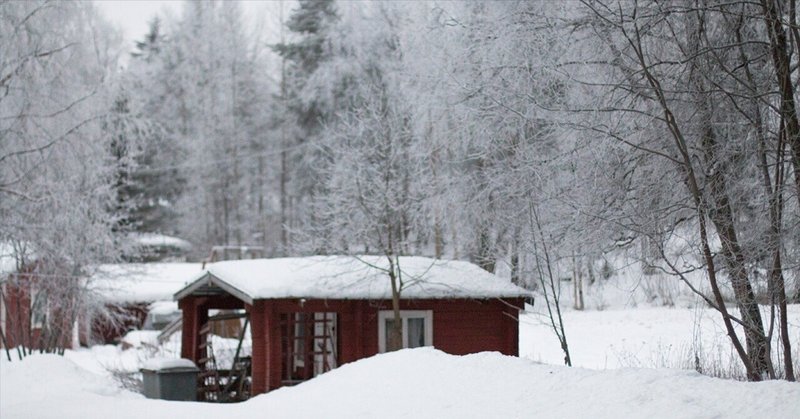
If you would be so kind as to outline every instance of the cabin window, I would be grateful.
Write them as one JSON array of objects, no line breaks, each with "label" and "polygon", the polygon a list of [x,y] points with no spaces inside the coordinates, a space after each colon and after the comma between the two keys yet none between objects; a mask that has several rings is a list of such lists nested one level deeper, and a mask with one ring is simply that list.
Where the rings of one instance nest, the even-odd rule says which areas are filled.
[{"label": "cabin window", "polygon": [[47,302],[47,294],[44,290],[40,290],[33,286],[32,285],[30,291],[31,323],[31,329],[39,329],[43,328],[49,313],[49,308]]},{"label": "cabin window", "polygon": [[[426,346],[433,346],[433,314],[431,310],[400,310],[402,337],[402,348],[412,348]],[[378,325],[379,349],[380,353],[386,352],[389,340],[389,334],[394,322],[394,312],[390,310],[379,311]]]}]

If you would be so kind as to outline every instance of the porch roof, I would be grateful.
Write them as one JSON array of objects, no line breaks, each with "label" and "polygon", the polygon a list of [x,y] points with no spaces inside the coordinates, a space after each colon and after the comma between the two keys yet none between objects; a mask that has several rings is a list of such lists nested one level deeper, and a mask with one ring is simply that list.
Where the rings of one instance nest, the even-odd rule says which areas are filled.
[{"label": "porch roof", "polygon": [[[387,272],[389,264],[385,256],[312,256],[305,257],[225,261],[211,264],[188,285],[176,293],[174,298],[178,300],[190,295],[213,295],[223,292],[228,293],[250,304],[259,299],[305,298],[314,299],[391,299],[391,286]],[[469,262],[439,260],[423,257],[399,257],[400,276],[403,282],[402,299],[419,299],[472,298],[477,299],[496,298],[529,297],[531,292],[513,284],[509,281],[488,272]]]}]

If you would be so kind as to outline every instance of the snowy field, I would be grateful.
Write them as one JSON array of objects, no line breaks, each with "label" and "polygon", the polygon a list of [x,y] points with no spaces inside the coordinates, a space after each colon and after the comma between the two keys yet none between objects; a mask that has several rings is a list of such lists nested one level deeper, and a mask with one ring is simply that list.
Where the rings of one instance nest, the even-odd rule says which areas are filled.
[{"label": "snowy field", "polygon": [[605,418],[635,417],[660,418],[706,418],[727,417],[750,418],[796,418],[800,408],[800,385],[784,382],[747,383],[709,378],[690,371],[643,369],[624,369],[601,371],[539,364],[525,359],[486,353],[454,357],[428,347],[377,356],[347,365],[296,387],[281,389],[240,404],[224,405],[148,400],[138,395],[118,389],[110,378],[88,372],[64,358],[50,355],[34,356],[21,363],[4,363],[0,384],[2,418],[135,418],[162,419],[187,417],[213,419],[270,415],[277,418],[375,418],[469,418],[584,417]]},{"label": "snowy field", "polygon": [[[728,360],[729,350],[714,312],[703,309],[669,308],[639,308],[598,311],[565,311],[565,322],[575,364],[582,368],[566,368],[556,340],[539,314],[523,314],[520,337],[521,359],[488,353],[458,357],[430,349],[409,350],[374,357],[344,366],[307,383],[295,387],[282,389],[237,405],[220,405],[150,400],[120,388],[108,370],[134,371],[155,352],[146,333],[129,337],[145,345],[127,351],[111,345],[67,352],[64,357],[36,355],[21,362],[0,361],[0,418],[140,418],[143,414],[150,419],[187,417],[222,418],[268,414],[272,417],[298,417],[355,418],[392,417],[466,418],[585,417],[589,411],[594,418],[647,417],[682,418],[745,417],[800,418],[800,384],[783,382],[749,383],[711,378],[676,367],[693,368],[685,363],[693,348],[702,348],[708,360]],[[800,347],[800,306],[792,306],[791,315],[794,348]],[[177,340],[156,351],[159,355],[176,355]]]},{"label": "snowy field", "polygon": [[[598,369],[629,367],[694,369],[694,354],[698,355],[701,364],[710,365],[727,370],[740,368],[740,364],[727,337],[719,314],[712,309],[696,308],[641,307],[636,309],[614,309],[599,311],[578,311],[568,310],[564,312],[564,322],[573,365],[582,367]],[[520,335],[520,356],[550,364],[563,364],[564,356],[545,315],[533,312],[521,316]],[[795,362],[800,359],[800,305],[790,305],[789,310],[789,327]],[[768,319],[769,313],[764,311],[764,318]]]}]

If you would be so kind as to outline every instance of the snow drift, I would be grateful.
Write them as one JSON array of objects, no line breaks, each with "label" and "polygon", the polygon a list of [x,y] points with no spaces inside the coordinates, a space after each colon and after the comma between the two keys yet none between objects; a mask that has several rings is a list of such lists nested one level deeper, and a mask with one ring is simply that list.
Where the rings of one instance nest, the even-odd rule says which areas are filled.
[{"label": "snow drift", "polygon": [[749,417],[795,418],[800,410],[800,384],[784,382],[746,383],[709,378],[692,372],[672,370],[627,369],[599,371],[538,364],[527,360],[493,353],[453,356],[431,348],[420,348],[379,355],[346,365],[296,387],[284,388],[240,404],[226,405],[148,400],[131,393],[115,390],[112,380],[82,370],[65,359],[53,356],[34,356],[24,361],[0,364],[0,407],[4,418],[140,418],[145,415],[150,419],[183,417],[212,418],[269,416],[282,418],[305,417],[350,418],[475,418],[580,417],[609,418],[632,417],[675,418]]}]

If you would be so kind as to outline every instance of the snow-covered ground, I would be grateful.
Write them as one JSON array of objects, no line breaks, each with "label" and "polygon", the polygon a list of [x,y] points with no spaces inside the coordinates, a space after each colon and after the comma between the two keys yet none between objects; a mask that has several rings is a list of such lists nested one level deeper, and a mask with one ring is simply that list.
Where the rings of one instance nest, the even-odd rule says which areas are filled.
[{"label": "snow-covered ground", "polygon": [[526,359],[487,353],[455,357],[428,347],[381,355],[346,365],[299,386],[281,389],[239,404],[227,405],[149,400],[139,395],[118,389],[110,378],[92,373],[74,364],[68,359],[51,355],[35,355],[22,362],[3,363],[0,378],[0,408],[3,418],[146,418],[151,419],[188,417],[213,419],[264,416],[287,418],[374,418],[469,418],[578,417],[611,418],[629,417],[698,418],[730,417],[745,418],[796,418],[800,408],[800,385],[784,382],[747,383],[709,378],[690,371],[646,369],[622,369],[601,371],[539,364]]},{"label": "snow-covered ground", "polygon": [[[607,257],[605,264],[595,263],[596,281],[592,284],[584,277],[583,291],[585,311],[573,310],[575,295],[574,282],[560,280],[556,285],[560,295],[565,328],[573,365],[597,369],[628,367],[694,369],[697,363],[707,374],[727,376],[742,375],[742,367],[727,336],[719,314],[705,305],[703,301],[676,277],[661,273],[645,274],[641,262],[621,251]],[[539,291],[536,298],[536,305],[520,317],[520,355],[529,359],[554,364],[563,364],[564,355],[549,323],[544,296]],[[800,305],[790,305],[788,309],[789,317],[789,331],[795,362],[800,369]],[[687,273],[687,279],[709,296],[708,283],[703,270]],[[754,287],[757,294],[765,292],[764,275],[754,275]],[[762,318],[768,326],[771,313],[768,307],[762,306]],[[773,358],[780,359],[780,346],[774,339]],[[724,280],[722,290],[724,295],[733,294]],[[730,304],[731,313],[738,316],[738,310]],[[775,335],[779,331],[776,318]],[[741,337],[741,328],[736,327]]]},{"label": "snow-covered ground", "polygon": [[[157,331],[131,331],[123,339],[123,345],[98,345],[77,350],[69,350],[65,352],[64,357],[80,367],[96,374],[107,375],[115,373],[124,374],[137,373],[150,358],[180,358],[180,333],[173,334],[169,340],[157,346]],[[229,366],[232,362],[238,343],[238,339],[230,339],[213,336],[212,345],[216,359],[221,368]],[[248,334],[239,353],[244,356],[251,354],[251,345]],[[5,357],[0,363],[0,367],[5,365]]]},{"label": "snow-covered ground", "polygon": [[[457,357],[426,348],[381,355],[349,364],[299,386],[281,389],[243,403],[226,405],[150,400],[121,388],[118,376],[135,372],[151,357],[179,357],[179,335],[157,348],[154,332],[133,332],[124,340],[131,349],[107,345],[67,352],[63,357],[35,355],[20,362],[0,359],[0,418],[170,418],[189,417],[218,419],[249,416],[351,418],[396,417],[410,418],[563,417],[625,418],[629,417],[708,418],[719,417],[800,418],[800,384],[784,382],[749,383],[706,377],[695,372],[695,354],[707,373],[729,373],[739,367],[717,314],[671,283],[633,276],[632,270],[585,289],[587,311],[571,310],[570,283],[564,283],[564,322],[575,368],[563,367],[563,355],[544,314],[543,299],[520,317],[520,358],[489,353]],[[791,336],[795,360],[800,360],[800,304],[789,307]],[[230,361],[237,340],[216,338],[214,345],[223,364]]]},{"label": "snow-covered ground", "polygon": [[[719,314],[712,309],[698,308],[642,307],[635,309],[615,309],[600,311],[582,311],[566,310],[563,314],[566,335],[574,366],[599,369],[627,367],[694,369],[694,355],[697,354],[701,365],[718,367],[726,371],[741,368],[727,336]],[[533,311],[521,316],[520,333],[520,355],[536,361],[553,364],[563,364],[564,355],[545,315]],[[788,310],[790,334],[795,360],[800,362],[800,305],[791,305]],[[770,313],[764,312],[765,320]]]}]

